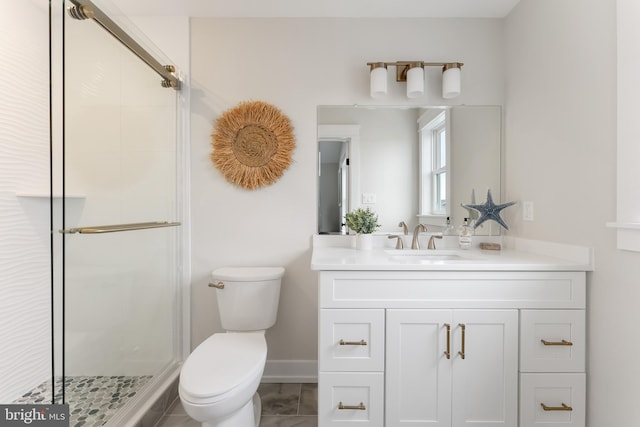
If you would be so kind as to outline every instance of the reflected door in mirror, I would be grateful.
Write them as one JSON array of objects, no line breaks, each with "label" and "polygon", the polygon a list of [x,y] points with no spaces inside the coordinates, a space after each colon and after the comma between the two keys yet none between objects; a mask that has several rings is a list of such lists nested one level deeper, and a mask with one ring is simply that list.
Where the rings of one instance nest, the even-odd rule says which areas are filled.
[{"label": "reflected door in mirror", "polygon": [[346,234],[346,227],[343,219],[348,210],[348,196],[349,192],[348,185],[349,174],[348,165],[348,142],[343,140],[324,140],[319,142],[319,174],[318,179],[319,185],[318,202],[318,234]]}]

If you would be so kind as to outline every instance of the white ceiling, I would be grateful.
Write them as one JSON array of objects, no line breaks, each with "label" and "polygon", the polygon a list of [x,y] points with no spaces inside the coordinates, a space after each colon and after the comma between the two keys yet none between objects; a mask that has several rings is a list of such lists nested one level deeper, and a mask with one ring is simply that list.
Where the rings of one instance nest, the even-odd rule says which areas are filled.
[{"label": "white ceiling", "polygon": [[455,17],[474,18],[501,18],[507,15],[520,0],[111,0],[121,11],[128,15],[138,16],[171,15],[201,17],[378,17],[387,18],[410,17],[424,17],[447,18]]}]

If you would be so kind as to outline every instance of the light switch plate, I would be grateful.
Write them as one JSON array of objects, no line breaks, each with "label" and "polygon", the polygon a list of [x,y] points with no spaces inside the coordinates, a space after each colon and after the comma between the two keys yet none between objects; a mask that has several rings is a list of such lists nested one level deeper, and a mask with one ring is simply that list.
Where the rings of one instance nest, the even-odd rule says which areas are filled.
[{"label": "light switch plate", "polygon": [[373,204],[377,203],[377,195],[374,193],[362,193],[362,198],[361,203],[366,204]]}]

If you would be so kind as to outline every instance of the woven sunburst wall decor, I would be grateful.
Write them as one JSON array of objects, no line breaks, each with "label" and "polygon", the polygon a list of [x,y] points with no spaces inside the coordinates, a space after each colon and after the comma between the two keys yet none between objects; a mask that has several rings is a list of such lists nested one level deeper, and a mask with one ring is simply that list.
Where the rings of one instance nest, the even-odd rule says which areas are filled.
[{"label": "woven sunburst wall decor", "polygon": [[213,151],[211,155],[211,159],[216,168],[225,176],[227,180],[242,187],[253,190],[273,183],[279,179],[290,165],[292,160],[292,154],[295,148],[295,139],[290,121],[278,108],[261,101],[247,101],[239,104],[235,107],[226,111],[216,120],[212,137]]}]

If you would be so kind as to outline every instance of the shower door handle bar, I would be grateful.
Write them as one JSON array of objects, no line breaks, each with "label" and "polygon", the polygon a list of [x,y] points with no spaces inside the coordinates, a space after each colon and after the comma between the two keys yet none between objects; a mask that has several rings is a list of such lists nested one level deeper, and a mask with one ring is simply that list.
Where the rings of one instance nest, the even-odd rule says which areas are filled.
[{"label": "shower door handle bar", "polygon": [[180,226],[181,222],[156,221],[158,222],[149,222],[135,223],[121,224],[71,228],[58,230],[61,234],[99,234],[117,232],[130,231],[148,229]]}]

